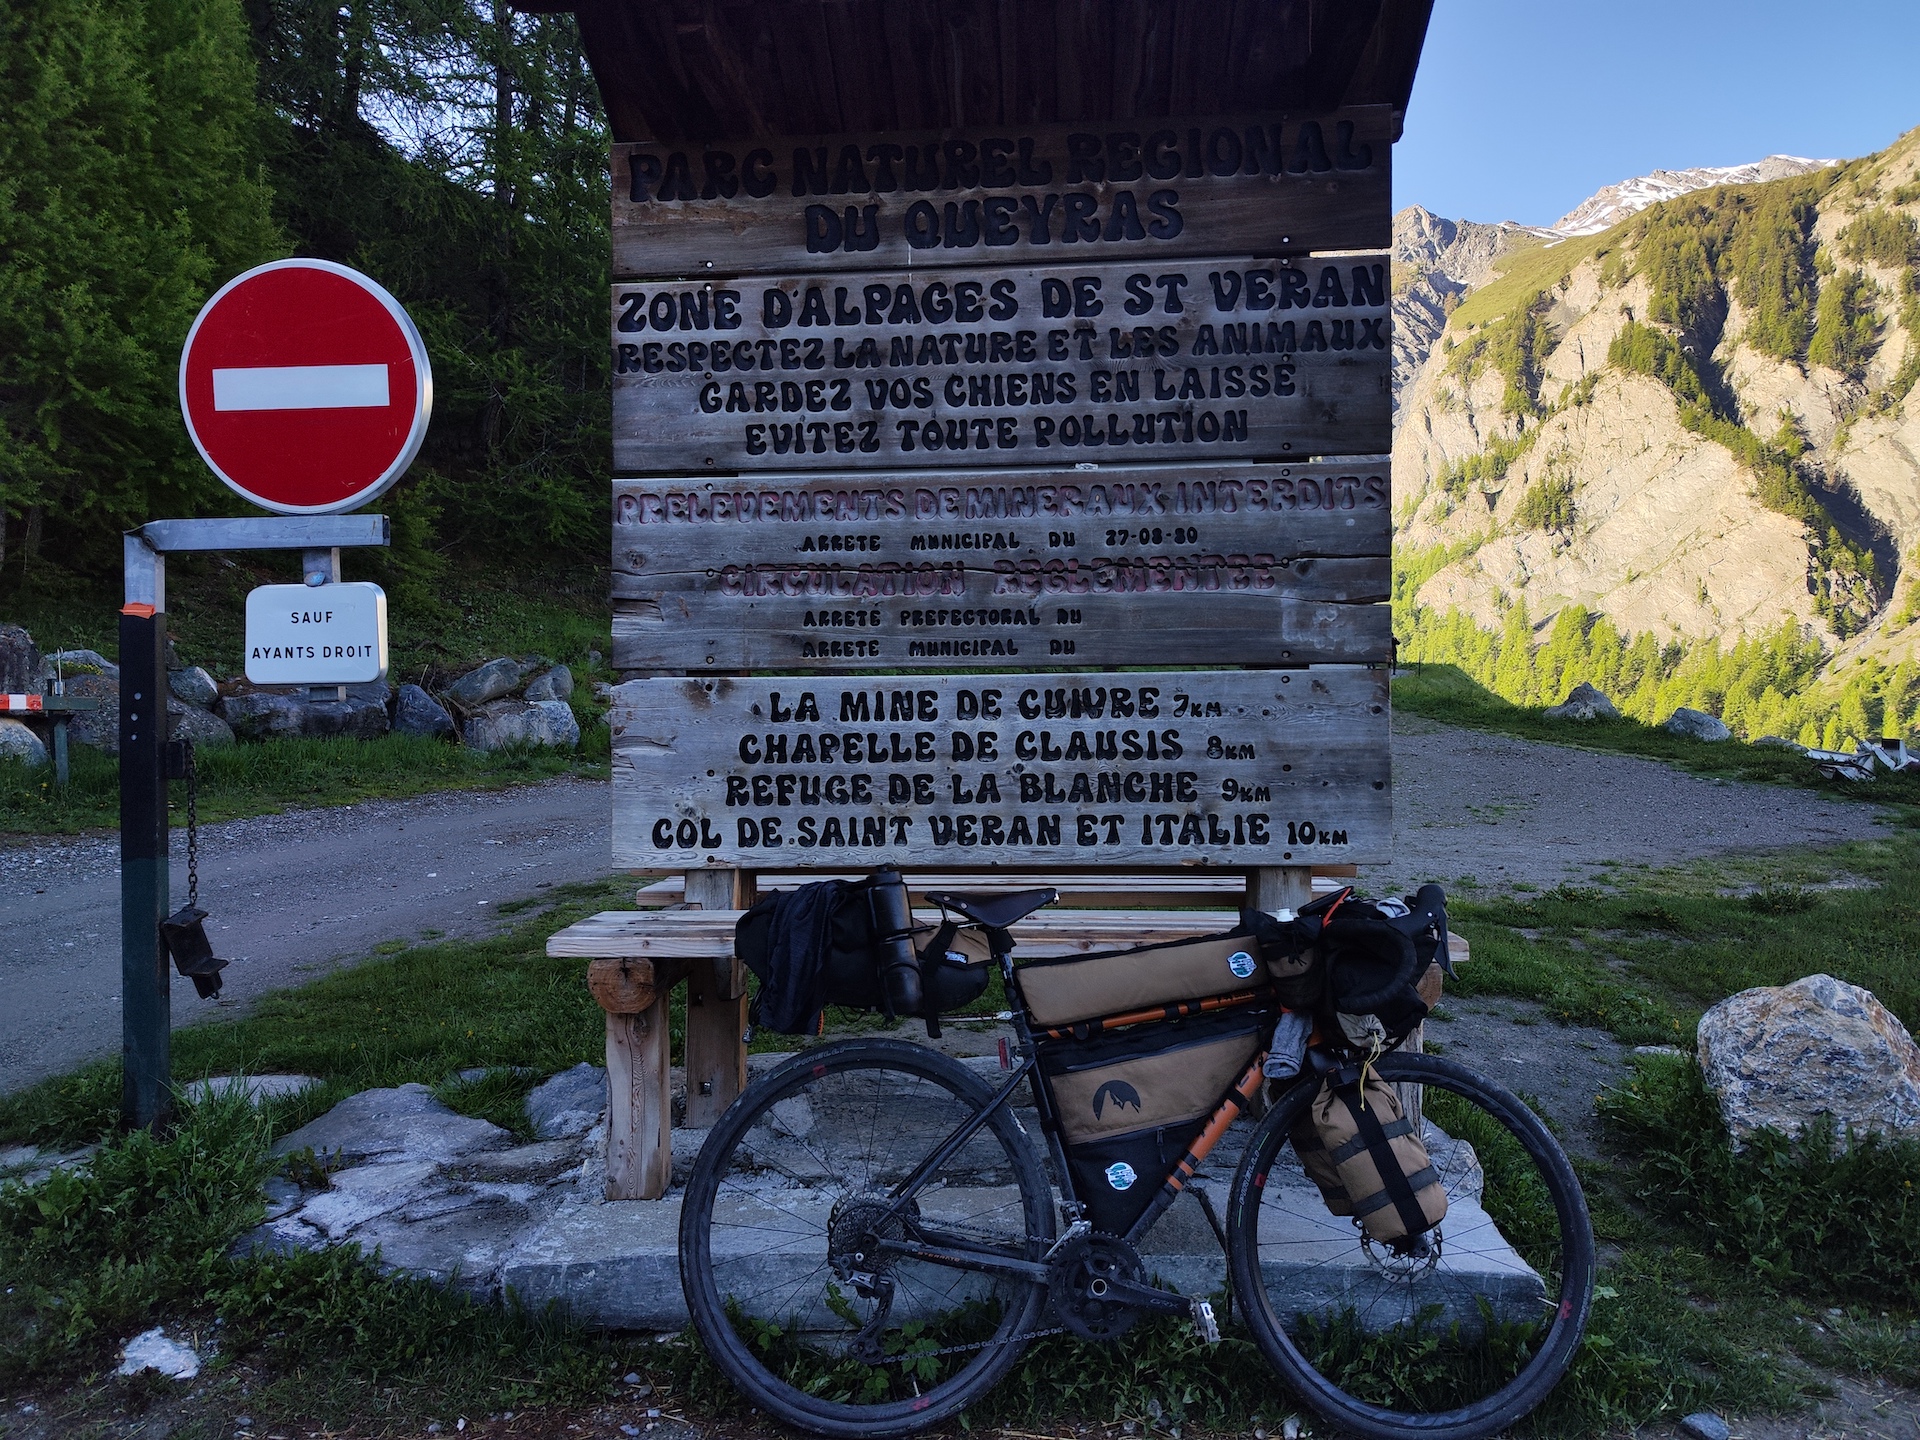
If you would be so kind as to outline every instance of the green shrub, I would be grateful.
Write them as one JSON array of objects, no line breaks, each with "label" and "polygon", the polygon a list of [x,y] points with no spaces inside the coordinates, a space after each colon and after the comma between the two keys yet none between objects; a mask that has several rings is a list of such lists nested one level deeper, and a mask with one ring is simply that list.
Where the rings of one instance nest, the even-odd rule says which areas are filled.
[{"label": "green shrub", "polygon": [[1571,476],[1549,475],[1528,488],[1523,494],[1515,513],[1515,523],[1526,529],[1557,531],[1570,530],[1577,519],[1577,508],[1574,498],[1575,485]]},{"label": "green shrub", "polygon": [[1768,1286],[1843,1300],[1868,1299],[1910,1306],[1920,1302],[1920,1143],[1863,1136],[1836,1153],[1831,1129],[1812,1128],[1798,1141],[1764,1130],[1736,1154],[1697,1064],[1642,1056],[1628,1085],[1600,1097],[1598,1111],[1640,1164],[1635,1195],[1657,1213],[1697,1231],[1714,1254],[1743,1265]]}]

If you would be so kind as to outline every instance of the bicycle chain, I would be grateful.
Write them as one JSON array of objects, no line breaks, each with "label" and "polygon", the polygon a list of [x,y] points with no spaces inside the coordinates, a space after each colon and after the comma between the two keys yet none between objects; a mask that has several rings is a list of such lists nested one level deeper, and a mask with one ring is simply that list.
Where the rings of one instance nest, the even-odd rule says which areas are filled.
[{"label": "bicycle chain", "polygon": [[187,824],[188,906],[197,909],[198,876],[197,865],[197,766],[194,745],[190,738],[181,741],[184,751],[184,777],[186,782]]}]

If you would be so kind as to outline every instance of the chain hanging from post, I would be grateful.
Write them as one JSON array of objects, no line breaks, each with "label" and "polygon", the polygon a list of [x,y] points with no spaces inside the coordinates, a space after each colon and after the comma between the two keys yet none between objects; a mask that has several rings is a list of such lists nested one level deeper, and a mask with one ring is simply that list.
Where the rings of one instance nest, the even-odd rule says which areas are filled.
[{"label": "chain hanging from post", "polygon": [[187,786],[188,903],[160,922],[161,934],[180,974],[192,981],[201,999],[215,998],[223,987],[220,972],[229,962],[214,956],[203,926],[208,913],[198,907],[197,764],[192,740],[180,740],[180,774]]},{"label": "chain hanging from post", "polygon": [[195,748],[191,739],[183,739],[185,781],[186,785],[187,821],[188,908],[198,909],[197,831],[197,765]]}]

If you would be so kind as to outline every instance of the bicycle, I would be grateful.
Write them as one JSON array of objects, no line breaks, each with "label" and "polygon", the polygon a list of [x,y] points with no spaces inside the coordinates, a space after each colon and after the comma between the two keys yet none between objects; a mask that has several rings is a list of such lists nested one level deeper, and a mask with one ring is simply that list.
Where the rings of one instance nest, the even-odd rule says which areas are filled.
[{"label": "bicycle", "polygon": [[[1272,1024],[1274,992],[1260,983],[1205,1001],[1118,1014],[1064,1029],[1034,1024],[1008,928],[1056,897],[1047,889],[1012,895],[933,894],[943,911],[983,930],[1006,989],[1016,1046],[1000,1061],[1012,1071],[995,1089],[962,1063],[909,1041],[858,1039],[805,1049],[751,1085],[713,1129],[688,1180],[680,1226],[681,1279],[695,1327],[715,1362],[753,1403],[796,1428],[836,1437],[900,1436],[948,1419],[994,1387],[1035,1337],[1063,1333],[1110,1343],[1147,1315],[1185,1316],[1209,1342],[1219,1338],[1211,1303],[1151,1285],[1137,1246],[1186,1189],[1195,1188],[1228,1258],[1229,1298],[1261,1353],[1321,1417],[1360,1436],[1466,1439],[1494,1434],[1538,1406],[1571,1364],[1589,1317],[1596,1257],[1585,1201],[1566,1157],[1541,1120],[1504,1088],[1440,1057],[1393,1053],[1371,1059],[1380,1079],[1418,1088],[1448,1216],[1428,1233],[1384,1245],[1321,1204],[1292,1138],[1322,1082],[1308,1072],[1271,1099],[1232,1180],[1224,1226],[1193,1175],[1263,1088],[1264,1043],[1165,1167],[1094,1170],[1063,1141],[1053,1052],[1143,1024]],[[1088,1216],[1104,1199],[1095,1185],[1160,1184],[1123,1233],[1098,1231]],[[1039,1118],[1052,1180],[1014,1106],[1023,1085]],[[1128,1095],[1105,1086],[1091,1107],[1125,1111]]]}]

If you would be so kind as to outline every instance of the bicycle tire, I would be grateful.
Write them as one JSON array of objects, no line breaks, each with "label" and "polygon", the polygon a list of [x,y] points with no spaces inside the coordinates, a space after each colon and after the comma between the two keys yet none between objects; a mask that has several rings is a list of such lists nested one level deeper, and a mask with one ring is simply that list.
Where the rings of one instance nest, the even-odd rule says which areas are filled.
[{"label": "bicycle tire", "polygon": [[[1571,1165],[1541,1119],[1503,1087],[1447,1060],[1420,1054],[1385,1058],[1376,1069],[1385,1080],[1422,1085],[1429,1122],[1437,1110],[1493,1157],[1490,1171],[1474,1150],[1434,1156],[1436,1165],[1469,1192],[1476,1172],[1483,1191],[1450,1196],[1449,1218],[1458,1226],[1457,1268],[1449,1265],[1447,1220],[1436,1229],[1439,1259],[1418,1275],[1395,1275],[1383,1249],[1360,1245],[1354,1223],[1331,1216],[1310,1184],[1294,1188],[1288,1132],[1320,1088],[1317,1079],[1302,1079],[1278,1099],[1252,1138],[1234,1180],[1228,1226],[1234,1290],[1245,1322],[1264,1355],[1315,1411],[1346,1431],[1375,1440],[1419,1435],[1429,1440],[1475,1440],[1501,1432],[1537,1407],[1565,1375],[1583,1339],[1592,1301],[1596,1252],[1587,1207]],[[1485,1392],[1459,1404],[1448,1399],[1475,1371],[1497,1366],[1507,1349],[1522,1357],[1504,1379],[1496,1367]],[[1344,1258],[1302,1266],[1312,1242],[1325,1248],[1342,1225],[1353,1248]],[[1389,1376],[1364,1353],[1386,1337],[1381,1354],[1410,1364],[1418,1353],[1425,1370]],[[1536,1295],[1511,1264],[1490,1259],[1495,1243],[1508,1246],[1502,1225],[1522,1238],[1505,1251],[1539,1282]],[[1274,1290],[1283,1291],[1286,1305],[1322,1305],[1318,1315],[1296,1308],[1290,1327],[1276,1310]],[[1430,1326],[1436,1304],[1455,1319],[1451,1333]],[[1412,1321],[1369,1331],[1368,1322],[1391,1321],[1396,1312],[1412,1314]],[[1337,1380],[1322,1372],[1344,1363],[1359,1377]],[[1353,1269],[1355,1251],[1380,1273]],[[1260,1242],[1262,1218],[1270,1235],[1301,1238]],[[1422,1408],[1435,1395],[1450,1408]],[[1319,1301],[1298,1298],[1319,1292],[1336,1298]],[[1360,1314],[1353,1297],[1361,1297],[1371,1313]],[[1347,1267],[1314,1274],[1322,1263]],[[1539,1201],[1551,1200],[1551,1222]]]},{"label": "bicycle tire", "polygon": [[[788,1286],[786,1273],[805,1265],[815,1246],[830,1258],[835,1217],[850,1203],[872,1203],[878,1176],[890,1177],[911,1159],[868,1164],[863,1174],[829,1160],[798,1135],[814,1161],[781,1166],[771,1147],[803,1103],[807,1117],[832,1108],[839,1090],[885,1097],[899,1090],[884,1074],[925,1082],[916,1102],[888,1107],[889,1132],[919,1120],[930,1133],[946,1134],[957,1116],[976,1113],[989,1103],[994,1091],[959,1063],[926,1047],[887,1040],[859,1040],[806,1049],[752,1085],[724,1115],[702,1148],[686,1187],[680,1224],[680,1273],[692,1321],[711,1358],[750,1401],[798,1430],[853,1440],[912,1433],[950,1418],[994,1385],[1018,1359],[1047,1302],[1044,1282],[996,1278],[998,1315],[993,1331],[963,1363],[925,1390],[896,1364],[867,1365],[861,1383],[886,1387],[886,1398],[863,1404],[812,1392],[792,1382],[807,1368],[842,1379],[849,1362],[830,1347],[856,1341],[845,1310],[854,1308],[837,1279],[819,1274],[828,1257]],[[1054,1233],[1054,1203],[1035,1148],[1008,1105],[1001,1107],[979,1131],[949,1165],[978,1164],[998,1150],[1018,1191],[1018,1234],[1006,1228],[1006,1244],[1022,1243],[1026,1259],[1042,1259]],[[766,1182],[782,1223],[768,1238],[789,1267],[776,1282],[757,1285],[747,1300],[776,1316],[749,1315],[728,1284],[752,1280],[742,1260],[736,1276],[725,1257],[741,1250],[730,1222],[715,1247],[715,1212],[721,1196],[747,1219]],[[847,1328],[807,1349],[805,1325],[824,1319],[811,1297],[816,1282],[830,1297],[819,1302]],[[768,1324],[776,1327],[774,1345],[790,1340],[794,1350],[776,1364],[741,1333],[744,1326],[765,1339]],[[1010,1196],[994,1208],[1004,1228],[1016,1222]],[[880,1140],[878,1103],[865,1135],[869,1144]],[[824,1222],[819,1211],[837,1183],[840,1189]],[[770,1183],[759,1180],[770,1164],[777,1174]],[[943,1297],[951,1300],[962,1288],[956,1280]],[[899,1394],[904,1378],[916,1393]],[[897,1264],[888,1278],[901,1285]],[[777,1318],[791,1304],[789,1323]]]}]

